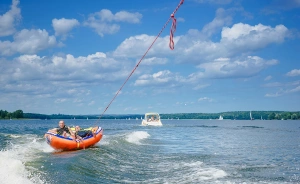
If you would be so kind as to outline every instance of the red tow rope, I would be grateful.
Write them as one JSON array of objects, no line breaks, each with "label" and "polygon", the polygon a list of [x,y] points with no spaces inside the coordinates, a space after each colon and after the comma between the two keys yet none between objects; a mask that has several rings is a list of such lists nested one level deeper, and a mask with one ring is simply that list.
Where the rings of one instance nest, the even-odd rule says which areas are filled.
[{"label": "red tow rope", "polygon": [[98,122],[110,106],[114,100],[118,95],[124,86],[132,75],[139,65],[144,58],[152,47],[167,25],[172,18],[172,24],[170,32],[170,41],[169,46],[172,51],[174,48],[174,44],[173,37],[176,30],[176,18],[174,17],[177,11],[182,4],[183,4],[184,0],[181,0],[177,7],[176,8],[173,12],[170,17],[165,24],[152,43],[141,58],[129,75],[125,81],[117,92],[113,98],[107,106],[103,112],[100,116],[96,123],[98,123]]},{"label": "red tow rope", "polygon": [[172,25],[170,31],[170,39],[169,46],[171,50],[174,50],[174,44],[173,37],[176,30],[176,26],[177,20],[176,22],[175,14],[181,5],[183,4],[184,0],[181,0],[179,4],[172,14],[171,15],[172,21]]}]

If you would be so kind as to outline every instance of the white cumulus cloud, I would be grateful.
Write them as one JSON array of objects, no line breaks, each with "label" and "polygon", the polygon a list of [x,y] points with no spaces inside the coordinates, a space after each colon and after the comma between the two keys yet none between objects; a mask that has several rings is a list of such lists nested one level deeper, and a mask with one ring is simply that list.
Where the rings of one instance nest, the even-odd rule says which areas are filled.
[{"label": "white cumulus cloud", "polygon": [[277,97],[285,95],[292,93],[299,93],[300,91],[300,86],[298,86],[296,87],[291,89],[287,89],[283,90],[285,89],[280,89],[278,92],[274,93],[268,93],[264,96],[267,97]]},{"label": "white cumulus cloud", "polygon": [[52,25],[55,31],[55,35],[58,36],[65,35],[70,32],[73,28],[80,25],[81,24],[77,21],[79,20],[73,19],[68,19],[63,18],[59,19],[53,19],[52,21]]},{"label": "white cumulus cloud", "polygon": [[[169,42],[169,36],[159,37],[156,41],[154,45],[148,53],[148,57],[170,58],[174,57],[174,61],[184,63],[191,63],[197,65],[215,60],[219,58],[234,58],[245,54],[249,55],[250,53],[263,48],[271,44],[284,42],[283,41],[288,37],[289,33],[288,29],[282,25],[278,25],[274,27],[267,26],[260,24],[252,26],[251,25],[239,23],[240,24],[235,24],[231,27],[225,27],[221,32],[222,38],[218,41],[207,40],[207,37],[203,35],[203,33],[212,34],[218,26],[214,27],[209,24],[201,31],[195,30],[189,30],[187,34],[174,37],[176,52],[170,50],[168,46]],[[113,53],[113,57],[121,57],[134,58],[139,57],[144,54],[156,37],[144,34],[143,34],[141,35],[132,36],[124,40]]]},{"label": "white cumulus cloud", "polygon": [[19,2],[19,0],[12,0],[12,2],[11,9],[4,14],[2,15],[0,15],[0,36],[6,36],[11,35],[16,31],[15,26],[16,22],[20,19],[21,19],[21,11],[19,7],[18,8]]},{"label": "white cumulus cloud", "polygon": [[94,105],[95,103],[95,101],[90,101],[92,102],[88,103],[88,106]]},{"label": "white cumulus cloud", "polygon": [[85,97],[90,91],[81,86],[96,85],[108,83],[119,80],[123,80],[129,73],[129,68],[126,63],[120,62],[108,57],[104,53],[98,52],[97,53],[85,56],[76,57],[70,54],[63,56],[59,56],[55,55],[51,57],[43,57],[36,55],[22,55],[13,59],[9,62],[5,60],[0,60],[1,63],[5,63],[5,65],[1,65],[0,70],[1,75],[0,80],[0,84],[1,86],[0,93],[4,91],[7,93],[15,92],[19,90],[25,92],[22,94],[34,94],[39,95],[46,94],[51,96],[55,93],[74,96],[81,94]]},{"label": "white cumulus cloud", "polygon": [[19,32],[17,32],[14,36],[14,41],[0,41],[0,55],[11,55],[17,53],[30,54],[34,54],[38,52],[47,48],[55,46],[57,44],[55,36],[50,36],[46,30],[36,29],[27,30],[29,29],[24,29]]},{"label": "white cumulus cloud", "polygon": [[151,57],[152,58],[147,58],[142,61],[142,65],[150,65],[148,66],[153,65],[163,65],[167,63],[168,61],[168,59],[167,58],[163,58]]},{"label": "white cumulus cloud", "polygon": [[185,62],[189,62],[198,63],[213,60],[222,57],[232,57],[251,52],[261,49],[271,44],[283,42],[289,35],[288,29],[282,25],[278,25],[275,27],[265,26],[261,24],[256,25],[252,26],[247,24],[239,23],[238,24],[234,24],[231,28],[227,27],[223,27],[221,34],[221,38],[219,42],[214,42],[210,40],[203,39],[200,34],[195,34],[195,31],[189,33],[183,36],[181,36],[177,44],[177,49],[181,51],[179,56],[176,58]]},{"label": "white cumulus cloud", "polygon": [[268,81],[272,79],[272,75],[271,77],[270,75],[264,78],[266,79],[263,80]]},{"label": "white cumulus cloud", "polygon": [[199,64],[198,68],[202,70],[198,73],[192,74],[191,73],[190,78],[227,78],[238,77],[236,78],[249,77],[255,75],[265,68],[278,64],[278,60],[264,60],[264,59],[257,56],[249,56],[246,58],[235,59],[225,58],[220,58],[213,60],[215,61]]},{"label": "white cumulus cloud", "polygon": [[196,86],[192,89],[196,90],[199,90],[207,87],[211,85],[208,84],[200,84]]},{"label": "white cumulus cloud", "polygon": [[57,99],[53,102],[58,103],[62,103],[67,101],[67,99],[63,99],[59,98],[60,99]]},{"label": "white cumulus cloud", "polygon": [[134,85],[137,86],[141,86],[150,85],[152,86],[165,84],[164,85],[174,86],[178,84],[180,82],[182,82],[183,78],[178,74],[170,72],[172,71],[167,70],[163,70],[153,74],[146,74],[142,75],[135,81]]},{"label": "white cumulus cloud", "polygon": [[88,19],[84,22],[84,25],[90,27],[96,31],[99,35],[103,37],[105,33],[106,34],[113,34],[119,31],[120,27],[120,25],[116,23],[121,22],[125,22],[134,24],[139,23],[142,17],[142,14],[138,13],[139,12],[132,13],[125,11],[121,11],[114,14],[111,11],[107,9],[102,9],[102,10],[93,14],[89,15]]},{"label": "white cumulus cloud", "polygon": [[273,43],[280,43],[284,41],[288,34],[288,29],[283,25],[277,25],[276,27],[272,28],[271,26],[267,26],[260,24],[253,26],[247,24],[239,23],[234,25],[231,28],[227,27],[223,28],[222,33],[222,38],[221,42],[235,46],[236,48],[240,47],[244,48],[248,50],[255,50],[259,48],[263,48],[267,46],[268,44]]},{"label": "white cumulus cloud", "polygon": [[232,2],[232,0],[194,0],[195,2],[200,3],[204,3],[219,4],[228,4]]},{"label": "white cumulus cloud", "polygon": [[230,25],[232,21],[232,17],[229,12],[229,11],[224,10],[223,8],[218,8],[220,9],[217,9],[215,18],[211,22],[207,24],[203,27],[202,32],[207,35],[210,36],[214,33],[220,28],[221,28],[226,25],[226,26]]},{"label": "white cumulus cloud", "polygon": [[[152,43],[156,37],[157,36],[151,36],[144,34],[140,35],[132,36],[124,40],[117,48],[112,54],[116,57],[129,57],[129,58],[133,57],[133,58],[137,57],[141,57],[146,51]],[[148,53],[147,56],[149,57],[168,56],[173,53],[169,48],[169,36],[164,36],[166,37],[159,37],[156,41],[154,45]],[[179,37],[174,37],[174,41],[175,45],[179,39]]]},{"label": "white cumulus cloud", "polygon": [[289,94],[295,93],[299,93],[300,91],[300,81],[295,81],[291,82],[285,83],[280,83],[278,82],[266,84],[265,87],[270,87],[279,89],[276,91],[278,92],[273,93],[269,93],[265,94],[265,97],[277,97]]},{"label": "white cumulus cloud", "polygon": [[208,97],[202,97],[198,99],[199,102],[204,101],[213,102],[213,99]]},{"label": "white cumulus cloud", "polygon": [[294,69],[292,70],[285,75],[292,77],[297,76],[299,76],[300,74],[300,69]]}]

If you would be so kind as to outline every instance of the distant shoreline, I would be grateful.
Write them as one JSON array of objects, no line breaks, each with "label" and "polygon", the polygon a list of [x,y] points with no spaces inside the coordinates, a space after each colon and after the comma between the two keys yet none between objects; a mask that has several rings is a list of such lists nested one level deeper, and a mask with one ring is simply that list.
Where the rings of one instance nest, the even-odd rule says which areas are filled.
[{"label": "distant shoreline", "polygon": [[[213,120],[217,119],[230,120],[290,120],[300,120],[300,111],[293,112],[291,111],[229,111],[231,112],[209,113],[164,113],[160,114],[161,119],[202,119],[204,120],[209,119]],[[15,120],[16,119],[45,119],[43,120],[58,119],[99,119],[99,115],[76,115],[56,114],[48,115],[44,114],[32,113],[25,113],[24,114],[22,110],[18,110],[12,113],[5,111],[0,110],[1,114],[0,119],[4,119],[9,120],[10,118]],[[144,114],[106,114],[101,117],[101,119],[140,119],[144,118]],[[3,112],[7,112],[5,116],[3,116]]]}]

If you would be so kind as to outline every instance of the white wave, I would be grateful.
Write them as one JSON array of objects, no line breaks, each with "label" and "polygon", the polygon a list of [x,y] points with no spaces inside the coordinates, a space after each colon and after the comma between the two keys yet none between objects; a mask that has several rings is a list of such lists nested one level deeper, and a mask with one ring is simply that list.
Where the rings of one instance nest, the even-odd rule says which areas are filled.
[{"label": "white wave", "polygon": [[109,145],[110,144],[110,140],[108,136],[107,135],[103,135],[102,139],[95,145],[101,146],[99,145]]},{"label": "white wave", "polygon": [[189,164],[191,165],[192,174],[188,177],[194,178],[198,178],[201,181],[211,180],[215,180],[227,176],[227,173],[224,171],[220,169],[207,166],[202,165],[202,161],[201,164],[197,164],[197,161],[195,165],[193,163]]},{"label": "white wave", "polygon": [[131,133],[126,136],[126,141],[127,141],[134,144],[141,144],[141,142],[140,141],[144,139],[146,139],[151,136],[146,132],[144,131],[135,131]]},{"label": "white wave", "polygon": [[22,183],[26,184],[39,183],[46,183],[41,178],[36,169],[32,168],[26,166],[26,162],[34,161],[38,156],[36,155],[40,152],[49,152],[48,148],[44,145],[40,139],[33,135],[18,135],[13,138],[20,137],[17,139],[12,139],[8,147],[0,151],[0,183],[6,184],[17,184]]},{"label": "white wave", "polygon": [[8,135],[12,138],[20,138],[21,136],[20,135],[10,134]]},{"label": "white wave", "polygon": [[173,175],[169,178],[167,177],[163,180],[167,183],[191,183],[200,182],[198,183],[209,181],[216,181],[227,176],[226,172],[222,170],[217,168],[211,167],[205,165],[201,162],[199,161],[195,161],[197,162],[188,162],[190,163],[183,162],[173,163],[175,162],[169,163],[161,163],[162,167],[158,167],[162,169],[162,173],[168,171],[168,173],[178,173],[178,177]]},{"label": "white wave", "polygon": [[26,170],[24,163],[22,163],[22,161],[17,159],[13,157],[11,151],[0,151],[0,179],[1,183],[23,183],[27,184],[33,183],[27,176],[31,175]]},{"label": "white wave", "polygon": [[195,173],[193,173],[188,177],[195,178],[199,178],[197,179],[203,181],[210,180],[214,180],[225,177],[226,175],[227,177],[227,173],[225,171],[215,168],[205,168],[199,169],[198,167],[198,169],[193,172]]}]

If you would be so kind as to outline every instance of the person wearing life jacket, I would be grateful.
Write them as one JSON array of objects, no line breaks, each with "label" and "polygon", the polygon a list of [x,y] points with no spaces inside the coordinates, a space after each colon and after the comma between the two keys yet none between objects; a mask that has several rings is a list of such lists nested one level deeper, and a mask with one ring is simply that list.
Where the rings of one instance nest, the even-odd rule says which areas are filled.
[{"label": "person wearing life jacket", "polygon": [[77,137],[77,139],[79,135],[79,138],[82,138],[92,135],[95,136],[95,134],[90,130],[80,130],[82,129],[78,126],[75,126],[75,137]]},{"label": "person wearing life jacket", "polygon": [[70,128],[66,126],[63,120],[59,121],[58,125],[59,125],[58,127],[50,130],[47,132],[51,132],[62,136],[65,137],[73,138],[74,140],[75,136],[74,134],[70,129]]}]

